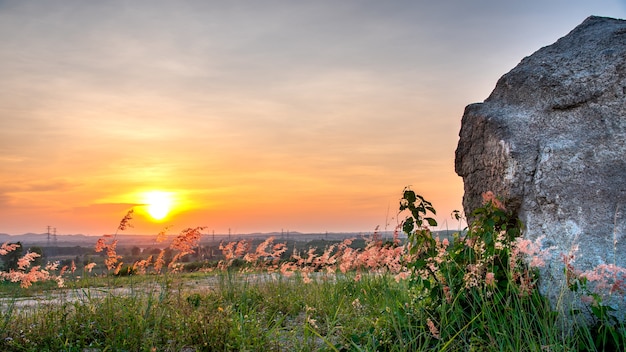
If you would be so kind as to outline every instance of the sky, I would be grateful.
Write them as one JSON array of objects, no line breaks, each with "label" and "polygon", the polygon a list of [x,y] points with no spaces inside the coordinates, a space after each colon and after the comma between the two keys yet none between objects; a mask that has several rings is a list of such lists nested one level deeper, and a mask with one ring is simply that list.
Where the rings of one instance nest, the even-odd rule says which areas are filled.
[{"label": "sky", "polygon": [[[393,230],[398,222],[398,200],[407,185],[435,205],[440,228],[457,229],[462,225],[449,217],[453,210],[462,208],[463,183],[454,171],[454,156],[464,106],[485,100],[501,77],[524,57],[564,36],[591,14],[626,19],[626,0],[541,0],[517,1],[490,0],[394,1],[354,0],[279,1],[0,1],[0,234],[44,233],[50,225],[60,234],[112,234],[129,208],[136,210],[128,233],[156,234],[165,228],[172,232],[199,225],[214,233],[291,232],[339,232]],[[149,215],[150,194],[166,199],[171,205],[160,205],[166,217],[158,221]]]}]

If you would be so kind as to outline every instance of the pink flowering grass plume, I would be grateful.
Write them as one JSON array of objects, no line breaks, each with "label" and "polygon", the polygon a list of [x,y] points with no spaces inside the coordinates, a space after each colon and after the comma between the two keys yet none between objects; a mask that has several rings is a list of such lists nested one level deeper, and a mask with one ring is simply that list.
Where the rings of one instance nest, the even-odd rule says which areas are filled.
[{"label": "pink flowering grass plume", "polygon": [[402,246],[393,247],[391,246],[386,246],[382,248],[383,253],[381,266],[385,268],[391,273],[396,274],[402,272],[406,267],[403,255],[407,250]]},{"label": "pink flowering grass plume", "polygon": [[444,284],[443,289],[445,299],[448,304],[452,303],[453,299],[451,290],[449,286]]},{"label": "pink flowering grass plume", "polygon": [[89,263],[84,266],[84,269],[88,271],[88,272],[92,272],[93,269],[96,265],[96,263],[92,262],[93,263]]},{"label": "pink flowering grass plume", "polygon": [[234,250],[237,243],[235,242],[230,242],[226,244],[225,245],[222,241],[219,246],[219,250],[223,252],[222,253],[226,261],[230,261],[228,260],[234,259],[235,255],[234,254]]},{"label": "pink flowering grass plume", "polygon": [[169,231],[171,227],[172,226],[166,226],[164,229],[157,234],[156,241],[157,243],[164,242],[167,238],[167,231]]},{"label": "pink flowering grass plume", "polygon": [[[349,248],[343,249],[348,253],[340,257],[341,261],[346,260],[349,266],[341,265],[340,263],[339,267],[342,272],[346,272],[348,270],[356,270],[360,272],[362,270],[368,268],[372,270],[375,269],[380,258],[378,240],[376,236],[371,239],[366,239],[366,244],[363,250]],[[360,279],[360,275],[356,276]]]},{"label": "pink flowering grass plume", "polygon": [[594,283],[594,291],[599,294],[604,295],[622,295],[626,294],[626,268],[621,267],[614,264],[600,264],[593,269],[580,274],[580,276],[586,278],[588,282]]},{"label": "pink flowering grass plume", "polygon": [[152,263],[152,259],[153,259],[152,255],[146,259],[137,261],[133,264],[133,268],[136,273],[140,275],[142,275],[146,273],[147,269]]},{"label": "pink flowering grass plume", "polygon": [[358,255],[358,251],[352,248],[346,248],[342,250],[339,265],[338,265],[340,272],[345,273],[355,268],[357,260]]},{"label": "pink flowering grass plume", "polygon": [[484,265],[481,263],[476,263],[474,264],[469,264],[466,266],[466,270],[464,275],[463,280],[467,289],[474,287],[478,287],[483,281],[483,277]]},{"label": "pink flowering grass plume", "polygon": [[174,250],[177,250],[182,253],[189,254],[195,253],[194,248],[198,246],[198,243],[202,235],[201,231],[207,227],[196,227],[194,228],[188,228],[182,231],[171,243],[170,248]]},{"label": "pink flowering grass plume", "polygon": [[313,256],[311,263],[314,267],[319,268],[326,268],[327,272],[332,272],[336,270],[337,257],[336,254],[337,254],[336,249],[339,246],[336,244],[332,244],[334,245],[327,246],[322,254],[318,256]]},{"label": "pink flowering grass plume", "polygon": [[312,280],[309,275],[309,271],[307,270],[301,270],[302,277],[303,283],[308,284],[312,282]]},{"label": "pink flowering grass plume", "polygon": [[285,262],[281,264],[279,269],[281,274],[286,277],[292,277],[294,273],[298,271],[298,266],[293,262]]},{"label": "pink flowering grass plume", "polygon": [[172,263],[168,264],[168,269],[169,269],[171,273],[179,273],[183,271],[184,267],[183,263],[177,262],[170,262]]},{"label": "pink flowering grass plume", "polygon": [[250,242],[248,241],[243,240],[238,242],[235,248],[234,254],[236,258],[241,258],[250,250],[251,246]]},{"label": "pink flowering grass plume", "polygon": [[[600,264],[592,269],[584,272],[575,267],[576,253],[578,250],[578,244],[574,244],[566,254],[562,253],[561,258],[565,267],[565,272],[566,282],[571,291],[580,293],[581,302],[595,306],[604,305],[603,300],[616,298],[622,301],[626,295],[626,268],[621,267],[614,264]],[[598,313],[593,312],[599,318]]]},{"label": "pink flowering grass plume", "polygon": [[304,264],[306,264],[310,266],[316,261],[317,253],[316,255],[317,248],[313,247],[312,247],[308,249],[308,250],[305,257],[303,259],[302,257],[299,259],[304,261]]},{"label": "pink flowering grass plume", "polygon": [[[60,265],[60,262],[58,261],[54,261],[56,262],[50,262],[45,266],[45,270],[50,271],[56,271]],[[67,270],[67,266],[65,266],[63,267],[66,268],[61,270],[63,271]]]},{"label": "pink flowering grass plume", "polygon": [[115,274],[113,275],[118,275],[121,271],[123,264],[124,263],[120,262],[115,266],[113,273]]},{"label": "pink flowering grass plume", "polygon": [[562,261],[565,266],[565,270],[566,278],[567,285],[571,287],[573,285],[578,281],[582,274],[580,270],[576,269],[574,265],[575,259],[575,254],[578,250],[578,244],[572,246],[567,254],[561,254]]},{"label": "pink flowering grass plume", "polygon": [[243,258],[249,251],[251,247],[250,241],[242,240],[240,241],[235,241],[224,244],[225,243],[221,242],[219,248],[222,252],[224,259],[218,263],[218,268],[224,270],[231,266],[234,260]]},{"label": "pink flowering grass plume", "polygon": [[307,273],[314,271],[324,271],[329,273],[357,271],[356,279],[360,279],[362,271],[379,274],[390,273],[398,280],[407,279],[410,275],[410,271],[407,266],[407,260],[414,258],[408,254],[407,247],[388,242],[384,243],[377,237],[373,235],[365,239],[366,243],[365,249],[357,249],[350,247],[354,239],[347,239],[339,243],[327,246],[320,255],[318,248],[310,248],[305,252],[294,251],[291,257],[292,264],[287,268],[296,268]]},{"label": "pink flowering grass plume", "polygon": [[[426,262],[426,267],[429,273],[439,282],[446,281],[440,269],[440,266],[449,261],[449,254],[447,249],[449,245],[449,240],[445,237],[442,241],[438,236],[435,240],[435,245],[432,252],[434,255],[429,256],[425,258]],[[478,250],[477,253],[481,253]]]},{"label": "pink flowering grass plume", "polygon": [[266,250],[271,247],[275,238],[276,237],[271,236],[257,246],[255,253],[258,256],[269,256],[272,254]]},{"label": "pink flowering grass plume", "polygon": [[529,265],[534,268],[541,267],[545,267],[545,259],[549,254],[553,247],[546,249],[542,249],[541,243],[545,236],[540,236],[534,241],[520,237],[516,239],[512,246],[511,250],[512,254],[511,256],[512,260],[518,259],[522,256],[529,260]]},{"label": "pink flowering grass plume", "polygon": [[409,279],[411,277],[412,273],[411,271],[407,270],[397,273],[394,277],[394,279],[397,283],[398,282]]},{"label": "pink flowering grass plume", "polygon": [[63,276],[68,270],[70,267],[67,265],[66,265],[62,267],[59,273],[59,276]]},{"label": "pink flowering grass plume", "polygon": [[[394,241],[393,244],[386,244],[379,248],[380,255],[379,258],[379,263],[376,270],[380,272],[388,272],[392,274],[399,274],[408,271],[407,263],[413,258],[409,255],[407,247],[398,245]],[[405,275],[399,275],[397,278],[403,277]]]},{"label": "pink flowering grass plume", "polygon": [[154,263],[154,268],[155,272],[160,273],[165,263],[165,249],[161,250]]},{"label": "pink flowering grass plume", "polygon": [[58,270],[59,262],[48,263],[43,270],[39,265],[30,267],[33,261],[40,256],[38,253],[32,252],[25,253],[25,255],[18,259],[17,270],[12,269],[8,272],[0,272],[0,278],[14,282],[19,282],[22,288],[29,288],[34,282],[52,280],[56,280],[59,287],[63,287],[64,283],[61,274],[57,275],[50,274],[54,271]]},{"label": "pink flowering grass plume", "polygon": [[104,234],[103,238],[99,238],[96,242],[94,250],[98,253],[103,251],[106,250],[107,246],[106,242],[104,238],[105,235]]},{"label": "pink flowering grass plume", "polygon": [[434,322],[429,318],[427,318],[427,326],[432,336],[436,339],[440,339],[439,329],[435,326]]},{"label": "pink flowering grass plume", "polygon": [[283,243],[274,244],[275,237],[271,236],[262,242],[258,245],[255,251],[251,251],[246,253],[243,258],[247,263],[253,263],[262,267],[268,267],[267,263],[268,264],[272,265],[277,265],[279,260],[281,256],[287,249],[287,245]]},{"label": "pink flowering grass plume", "polygon": [[22,257],[18,259],[17,266],[19,270],[23,270],[28,267],[30,266],[31,262],[32,262],[37,258],[41,256],[40,254],[33,252],[28,252]]},{"label": "pink flowering grass plume", "polygon": [[379,264],[382,260],[382,255],[381,246],[378,245],[378,241],[374,240],[367,244],[365,249],[360,253],[359,257],[361,265],[371,270],[374,270],[378,268]]},{"label": "pink flowering grass plume", "polygon": [[498,251],[504,250],[508,247],[508,243],[506,241],[506,231],[502,230],[500,231],[499,231],[496,237],[494,245],[495,250],[500,250]]},{"label": "pink flowering grass plume", "polygon": [[272,252],[270,256],[276,258],[280,258],[288,249],[287,245],[284,243],[277,243],[272,246]]},{"label": "pink flowering grass plume", "polygon": [[202,227],[189,228],[185,229],[177,236],[174,239],[170,245],[171,249],[178,251],[170,263],[170,267],[185,255],[195,253],[194,247],[196,248],[202,235],[201,231],[207,227],[201,226]]},{"label": "pink flowering grass plume", "polygon": [[20,245],[16,243],[12,243],[4,242],[0,247],[0,255],[5,255],[15,250],[20,247]]},{"label": "pink flowering grass plume", "polygon": [[[97,240],[95,247],[95,252],[99,253],[100,252],[106,251],[107,257],[105,260],[105,264],[108,270],[114,270],[112,269],[120,270],[122,262],[119,261],[123,256],[118,255],[116,251],[116,247],[118,242],[115,238],[118,232],[126,230],[132,226],[131,222],[134,211],[135,210],[131,208],[122,219],[119,224],[117,230],[114,235],[106,234]],[[111,243],[107,243],[107,238],[113,238]]]},{"label": "pink flowering grass plume", "polygon": [[502,210],[506,210],[506,208],[502,202],[496,197],[492,191],[488,191],[483,193],[482,192],[483,204],[487,204],[490,203],[496,207],[497,208]]},{"label": "pink flowering grass plume", "polygon": [[224,244],[225,243],[221,242],[219,248],[221,250],[224,257],[227,261],[232,259],[241,258],[247,253],[250,248],[249,242],[245,240],[235,241]]},{"label": "pink flowering grass plume", "polygon": [[95,252],[99,252],[106,251],[107,257],[105,260],[105,266],[110,270],[114,269],[117,266],[118,262],[122,257],[116,253],[116,247],[119,240],[114,240],[110,243],[106,243],[103,238],[99,238],[96,244]]},{"label": "pink flowering grass plume", "polygon": [[487,286],[494,286],[497,280],[495,278],[495,274],[492,272],[488,272],[485,274],[485,278],[484,281]]},{"label": "pink flowering grass plume", "polygon": [[19,281],[21,287],[26,288],[31,287],[33,282],[44,281],[50,279],[50,275],[48,271],[42,270],[40,266],[34,266],[27,272],[11,272],[14,276],[12,281],[15,282]]},{"label": "pink flowering grass plume", "polygon": [[135,210],[131,208],[123,218],[120,222],[117,229],[119,231],[124,231],[129,228],[133,227],[131,223],[132,218],[134,211]]},{"label": "pink flowering grass plume", "polygon": [[400,237],[401,224],[398,224],[395,228],[393,234],[393,244],[396,245],[400,245],[401,243]]},{"label": "pink flowering grass plume", "polygon": [[65,287],[65,282],[64,278],[60,275],[56,276],[55,275],[54,279],[56,282],[58,287],[61,288]]}]

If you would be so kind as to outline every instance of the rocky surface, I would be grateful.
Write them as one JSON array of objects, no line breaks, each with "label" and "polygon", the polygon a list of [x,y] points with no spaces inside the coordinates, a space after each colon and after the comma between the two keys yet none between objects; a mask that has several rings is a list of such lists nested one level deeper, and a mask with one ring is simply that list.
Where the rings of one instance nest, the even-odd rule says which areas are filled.
[{"label": "rocky surface", "polygon": [[[484,102],[467,106],[463,116],[455,164],[457,174],[463,177],[465,190],[463,202],[466,215],[482,203],[482,192],[490,191],[507,200],[507,206],[518,214],[525,226],[525,236],[532,240],[544,236],[543,247],[553,247],[548,265],[541,270],[541,291],[557,305],[565,282],[561,254],[576,248],[574,266],[582,271],[591,270],[599,265],[611,263],[626,268],[626,21],[592,16],[554,44],[543,48],[521,61],[518,66],[500,78],[493,92]],[[626,299],[614,295],[609,301],[626,312]]]}]

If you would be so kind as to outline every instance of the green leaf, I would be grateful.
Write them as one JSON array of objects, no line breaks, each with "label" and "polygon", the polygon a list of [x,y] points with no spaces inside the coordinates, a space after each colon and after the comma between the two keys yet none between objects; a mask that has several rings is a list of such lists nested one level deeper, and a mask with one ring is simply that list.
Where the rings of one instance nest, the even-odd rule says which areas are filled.
[{"label": "green leaf", "polygon": [[426,267],[427,263],[426,260],[422,259],[418,259],[420,260],[416,260],[414,266],[417,269],[421,269],[425,267]]},{"label": "green leaf", "polygon": [[593,305],[592,304],[591,309],[593,313],[598,319],[602,320],[603,316],[604,318],[605,311],[600,307],[604,307],[602,306],[597,306]]},{"label": "green leaf", "polygon": [[431,218],[427,218],[423,219],[426,220],[428,222],[429,226],[437,226],[437,221],[435,219]]},{"label": "green leaf", "polygon": [[403,195],[403,199],[405,199],[410,203],[415,203],[416,199],[417,200],[415,192],[411,190],[405,190]]},{"label": "green leaf", "polygon": [[413,218],[407,218],[403,224],[403,231],[408,235],[412,233],[414,228],[414,222]]}]

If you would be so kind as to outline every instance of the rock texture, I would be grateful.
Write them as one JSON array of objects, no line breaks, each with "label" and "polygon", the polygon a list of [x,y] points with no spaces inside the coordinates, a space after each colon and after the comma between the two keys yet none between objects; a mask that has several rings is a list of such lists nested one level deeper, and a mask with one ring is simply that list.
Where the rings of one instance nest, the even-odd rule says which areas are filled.
[{"label": "rock texture", "polygon": [[[525,236],[532,240],[544,235],[543,247],[555,247],[547,266],[541,272],[540,290],[556,304],[565,283],[561,253],[567,253],[578,244],[574,265],[584,272],[602,264],[614,264],[626,268],[626,21],[592,16],[555,43],[537,51],[500,79],[491,95],[484,102],[467,106],[463,117],[455,164],[457,174],[463,177],[465,190],[463,202],[466,215],[482,203],[482,192],[490,191],[507,200],[507,206],[518,214],[525,226]],[[626,311],[626,300],[623,296],[610,298],[611,304],[621,306],[621,312]]]}]

